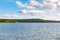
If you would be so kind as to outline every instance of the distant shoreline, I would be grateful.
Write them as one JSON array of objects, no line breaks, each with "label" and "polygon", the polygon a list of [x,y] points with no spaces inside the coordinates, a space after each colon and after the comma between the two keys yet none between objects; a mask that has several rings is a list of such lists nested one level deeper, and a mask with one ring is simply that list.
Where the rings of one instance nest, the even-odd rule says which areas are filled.
[{"label": "distant shoreline", "polygon": [[22,22],[26,23],[24,22],[29,23],[60,23],[60,21],[56,21],[48,20],[36,19],[0,19],[0,23],[19,23],[21,22],[24,23]]}]

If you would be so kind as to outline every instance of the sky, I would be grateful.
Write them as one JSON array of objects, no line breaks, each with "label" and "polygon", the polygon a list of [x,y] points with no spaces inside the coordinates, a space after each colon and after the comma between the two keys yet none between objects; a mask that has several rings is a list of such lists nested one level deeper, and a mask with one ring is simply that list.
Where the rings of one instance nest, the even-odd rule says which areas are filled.
[{"label": "sky", "polygon": [[49,20],[55,20],[60,21],[60,0],[0,0],[0,18],[5,19],[3,18],[8,19],[24,19],[35,18]]}]

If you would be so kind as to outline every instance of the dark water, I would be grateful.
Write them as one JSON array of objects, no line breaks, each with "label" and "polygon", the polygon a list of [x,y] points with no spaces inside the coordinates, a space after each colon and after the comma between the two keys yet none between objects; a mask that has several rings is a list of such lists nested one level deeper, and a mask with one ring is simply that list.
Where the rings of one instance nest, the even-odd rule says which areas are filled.
[{"label": "dark water", "polygon": [[60,23],[0,23],[0,40],[60,40]]}]

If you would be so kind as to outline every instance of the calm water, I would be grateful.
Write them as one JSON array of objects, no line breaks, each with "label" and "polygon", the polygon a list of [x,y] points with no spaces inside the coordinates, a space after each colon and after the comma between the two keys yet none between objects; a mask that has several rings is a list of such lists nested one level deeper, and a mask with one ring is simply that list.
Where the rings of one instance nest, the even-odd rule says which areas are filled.
[{"label": "calm water", "polygon": [[60,40],[60,23],[0,23],[0,40]]}]

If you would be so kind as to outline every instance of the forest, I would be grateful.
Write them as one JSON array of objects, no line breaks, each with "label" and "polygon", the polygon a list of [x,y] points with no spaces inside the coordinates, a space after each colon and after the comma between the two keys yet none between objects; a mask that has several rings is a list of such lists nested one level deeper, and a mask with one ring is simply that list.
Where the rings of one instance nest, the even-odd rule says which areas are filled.
[{"label": "forest", "polygon": [[60,21],[55,21],[49,20],[37,19],[0,19],[0,22],[7,22],[8,23],[13,22],[11,23],[18,22],[35,22],[40,23],[45,22],[43,23],[50,22],[48,23],[53,22],[60,22]]}]

